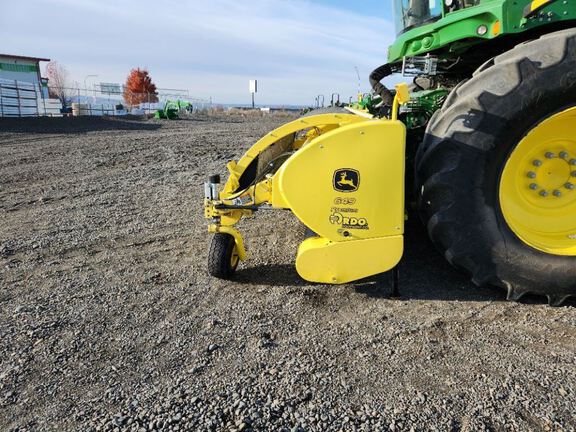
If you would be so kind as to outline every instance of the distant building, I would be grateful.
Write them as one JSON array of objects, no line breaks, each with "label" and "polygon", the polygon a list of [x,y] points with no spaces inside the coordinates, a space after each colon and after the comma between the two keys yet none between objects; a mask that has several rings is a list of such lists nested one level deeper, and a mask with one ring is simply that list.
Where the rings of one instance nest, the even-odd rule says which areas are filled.
[{"label": "distant building", "polygon": [[34,87],[41,89],[41,93],[44,98],[48,98],[48,91],[47,86],[48,80],[41,77],[40,62],[49,62],[51,59],[32,57],[4,54],[0,54],[0,80],[7,80],[27,82],[34,84]]}]

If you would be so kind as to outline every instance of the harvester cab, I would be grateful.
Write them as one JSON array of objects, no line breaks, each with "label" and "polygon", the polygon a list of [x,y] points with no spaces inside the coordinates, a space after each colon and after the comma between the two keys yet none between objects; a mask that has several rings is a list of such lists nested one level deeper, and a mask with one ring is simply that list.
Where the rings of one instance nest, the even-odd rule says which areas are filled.
[{"label": "harvester cab", "polygon": [[393,4],[394,6],[394,14],[397,34],[433,21],[442,17],[443,12],[441,1],[420,0],[395,0]]}]

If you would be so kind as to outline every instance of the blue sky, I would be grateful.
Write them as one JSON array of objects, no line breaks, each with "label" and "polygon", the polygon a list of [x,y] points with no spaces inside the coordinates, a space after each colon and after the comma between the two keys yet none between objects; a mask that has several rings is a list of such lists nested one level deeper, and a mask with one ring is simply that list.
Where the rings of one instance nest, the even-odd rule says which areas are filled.
[{"label": "blue sky", "polygon": [[350,11],[369,16],[375,16],[383,18],[390,18],[392,15],[390,0],[310,0],[314,3],[326,6]]},{"label": "blue sky", "polygon": [[[263,104],[312,104],[316,95],[323,94],[329,99],[331,93],[338,92],[346,100],[357,92],[356,66],[360,70],[362,90],[368,91],[367,77],[371,70],[385,62],[387,47],[394,38],[390,0],[72,0],[22,0],[2,2],[0,6],[0,35],[3,53],[47,57],[58,61],[67,68],[72,79],[82,83],[87,74],[98,74],[88,82],[123,82],[132,67],[147,67],[158,88],[187,88],[191,95],[225,103],[249,103],[248,79],[258,79],[260,88],[255,100]],[[21,23],[24,19],[28,23],[24,32]]]}]

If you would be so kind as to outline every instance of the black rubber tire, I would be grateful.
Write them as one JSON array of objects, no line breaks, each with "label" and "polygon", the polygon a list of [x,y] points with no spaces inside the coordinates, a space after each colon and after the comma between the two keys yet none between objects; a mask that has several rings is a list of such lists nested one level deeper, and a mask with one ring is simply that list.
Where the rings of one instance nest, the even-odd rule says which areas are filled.
[{"label": "black rubber tire", "polygon": [[509,299],[517,300],[528,293],[547,296],[551,305],[559,305],[569,296],[576,295],[576,257],[547,254],[530,247],[519,239],[508,226],[501,212],[499,201],[499,188],[501,173],[510,154],[524,135],[541,121],[554,113],[576,105],[576,28],[548,34],[539,39],[522,44],[484,64],[468,81],[464,82],[452,91],[441,110],[434,115],[429,124],[416,163],[419,214],[427,227],[430,238],[451,264],[470,273],[475,285],[491,284],[505,288]]},{"label": "black rubber tire", "polygon": [[236,258],[234,265],[232,262],[232,256],[235,252],[235,240],[232,235],[225,233],[215,233],[212,238],[208,256],[208,268],[209,274],[217,278],[228,280],[232,277],[236,270],[239,260]]}]

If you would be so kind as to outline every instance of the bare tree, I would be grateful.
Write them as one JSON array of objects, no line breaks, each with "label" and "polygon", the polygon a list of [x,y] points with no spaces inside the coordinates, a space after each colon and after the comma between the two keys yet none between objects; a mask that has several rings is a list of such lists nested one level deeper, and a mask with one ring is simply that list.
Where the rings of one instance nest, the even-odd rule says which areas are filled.
[{"label": "bare tree", "polygon": [[46,67],[46,73],[48,80],[49,97],[59,99],[61,102],[64,109],[67,105],[67,100],[69,100],[72,95],[72,91],[69,80],[69,75],[65,67],[56,61],[50,61]]}]

